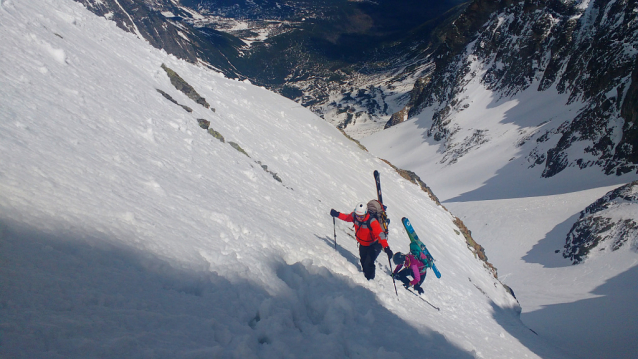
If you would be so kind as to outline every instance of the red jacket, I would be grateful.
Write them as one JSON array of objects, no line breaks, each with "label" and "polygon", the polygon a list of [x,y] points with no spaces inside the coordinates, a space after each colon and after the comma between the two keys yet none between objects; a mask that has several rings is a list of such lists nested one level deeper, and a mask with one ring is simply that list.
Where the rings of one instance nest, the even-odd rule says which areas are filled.
[{"label": "red jacket", "polygon": [[356,217],[354,213],[346,214],[340,213],[338,217],[340,219],[347,222],[353,222],[354,224],[357,241],[363,246],[369,246],[379,241],[383,248],[388,248],[387,238],[379,222],[374,218],[370,221],[369,226],[367,222],[370,218],[369,214],[366,215],[363,221],[359,221]]}]

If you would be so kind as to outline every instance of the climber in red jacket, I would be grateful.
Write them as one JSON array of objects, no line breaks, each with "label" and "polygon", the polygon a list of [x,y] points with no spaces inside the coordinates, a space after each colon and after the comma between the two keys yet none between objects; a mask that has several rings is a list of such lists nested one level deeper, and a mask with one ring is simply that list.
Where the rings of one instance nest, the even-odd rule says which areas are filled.
[{"label": "climber in red jacket", "polygon": [[378,220],[370,216],[366,204],[358,203],[353,212],[349,214],[343,214],[331,208],[330,215],[346,222],[353,222],[355,230],[355,237],[359,244],[360,261],[365,277],[369,280],[374,279],[375,275],[375,261],[383,248],[390,259],[393,254],[387,242],[387,238]]}]

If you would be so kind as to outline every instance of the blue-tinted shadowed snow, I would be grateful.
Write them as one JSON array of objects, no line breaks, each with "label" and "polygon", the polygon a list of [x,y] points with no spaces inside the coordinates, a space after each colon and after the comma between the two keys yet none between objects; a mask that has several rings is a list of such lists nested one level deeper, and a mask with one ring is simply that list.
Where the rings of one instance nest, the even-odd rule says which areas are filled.
[{"label": "blue-tinted shadowed snow", "polygon": [[437,332],[419,332],[378,303],[374,293],[309,262],[289,265],[274,259],[275,273],[288,289],[274,295],[245,279],[223,278],[214,272],[186,270],[153,255],[123,246],[114,246],[112,240],[89,234],[50,234],[3,223],[0,246],[0,357],[7,358],[229,358],[233,357],[252,358],[399,358],[410,357],[469,358],[474,357],[452,344]]},{"label": "blue-tinted shadowed snow", "polygon": [[580,214],[576,214],[565,221],[557,225],[542,239],[536,244],[532,248],[522,259],[528,263],[538,263],[547,268],[552,268],[563,267],[572,265],[571,261],[563,257],[562,255],[567,235],[574,224],[577,221]]},{"label": "blue-tinted shadowed snow", "polygon": [[[601,297],[585,299],[570,303],[549,305],[539,310],[522,314],[521,318],[524,323],[539,333],[544,333],[543,338],[570,351],[573,356],[579,358],[598,358],[621,359],[638,357],[638,342],[635,337],[638,332],[638,307],[636,303],[638,296],[638,266],[634,266],[629,270],[609,280],[591,293]],[[561,317],[560,321],[552,319]],[[581,338],[588,338],[584,342]]]}]

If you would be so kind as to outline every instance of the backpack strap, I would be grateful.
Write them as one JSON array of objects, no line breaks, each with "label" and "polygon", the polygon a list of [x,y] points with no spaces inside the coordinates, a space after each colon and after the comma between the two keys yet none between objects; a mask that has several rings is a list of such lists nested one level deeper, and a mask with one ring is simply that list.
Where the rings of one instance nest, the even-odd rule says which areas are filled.
[{"label": "backpack strap", "polygon": [[[356,229],[355,232],[355,239],[357,238],[358,232],[360,228],[364,225],[366,225],[369,230],[371,240],[375,240],[374,239],[372,231],[371,224],[373,220],[377,220],[370,215],[368,213],[368,218],[367,220],[362,222],[357,220],[356,215],[353,215],[354,220],[353,222],[353,226],[354,224]],[[375,241],[370,241],[371,244],[377,242]],[[358,229],[356,225],[358,222]]]}]

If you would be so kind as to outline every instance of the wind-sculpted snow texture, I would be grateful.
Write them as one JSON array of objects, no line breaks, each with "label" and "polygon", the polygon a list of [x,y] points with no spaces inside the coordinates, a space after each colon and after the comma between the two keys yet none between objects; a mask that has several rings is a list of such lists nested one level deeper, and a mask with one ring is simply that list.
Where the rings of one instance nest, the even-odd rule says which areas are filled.
[{"label": "wind-sculpted snow texture", "polygon": [[[521,133],[518,144],[531,143],[524,148],[530,166],[544,166],[542,177],[552,177],[569,167],[585,168],[597,166],[607,174],[621,174],[637,171],[638,157],[636,115],[638,104],[638,1],[592,0],[573,1],[543,0],[513,2],[507,1],[491,3],[479,0],[469,7],[447,34],[449,44],[459,37],[472,42],[462,51],[455,53],[452,45],[442,46],[435,55],[438,67],[429,84],[412,95],[417,100],[410,104],[409,116],[432,116],[427,136],[441,142],[445,154],[441,163],[453,164],[461,157],[479,148],[491,138],[479,129],[468,135],[467,128],[475,126],[457,120],[463,111],[474,112],[482,109],[472,99],[473,82],[478,81],[484,89],[493,92],[493,103],[512,101],[533,101],[534,91],[540,97],[555,93],[561,96],[562,104],[570,113],[548,117],[537,116],[533,131]],[[476,33],[466,34],[474,27],[480,28]],[[480,24],[487,15],[488,21]]]},{"label": "wind-sculpted snow texture", "polygon": [[[418,358],[508,358],[563,357],[520,323],[518,303],[472,253],[453,222],[454,217],[419,188],[307,110],[276,94],[172,57],[69,0],[0,1],[0,246],[0,357],[5,358]],[[440,308],[440,312],[404,290],[396,295],[382,254],[374,281],[366,281],[359,269],[356,241],[348,223],[338,222],[336,251],[330,207],[346,212],[358,202],[376,197],[372,172],[379,169],[392,223],[388,239],[394,251],[407,251],[409,240],[398,224],[402,216],[408,216],[446,275],[439,280],[425,278],[425,299]],[[161,64],[179,74],[215,111],[200,105],[175,88]]]},{"label": "wind-sculpted snow texture", "polygon": [[590,256],[596,255],[596,252],[615,251],[623,246],[635,252],[638,250],[638,202],[638,180],[608,193],[581,212],[580,217],[568,234],[563,256],[572,260],[574,264],[580,263]]}]

